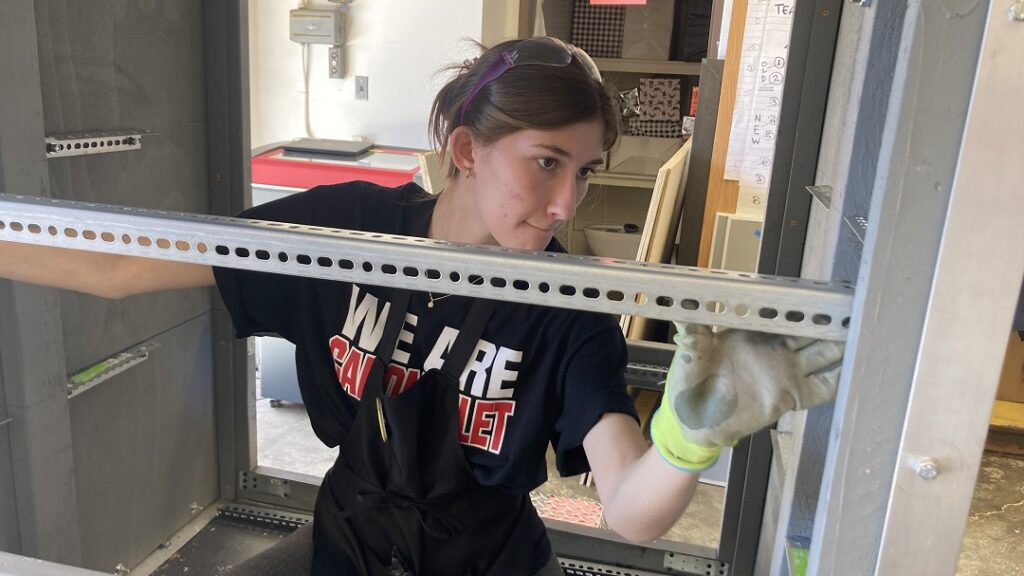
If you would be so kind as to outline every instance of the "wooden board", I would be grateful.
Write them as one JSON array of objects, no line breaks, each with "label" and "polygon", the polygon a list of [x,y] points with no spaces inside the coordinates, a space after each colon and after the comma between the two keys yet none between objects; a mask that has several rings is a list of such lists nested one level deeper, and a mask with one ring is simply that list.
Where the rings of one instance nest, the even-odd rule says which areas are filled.
[{"label": "wooden board", "polygon": [[744,30],[748,0],[734,0],[730,20],[730,29],[726,51],[718,113],[715,132],[716,136],[711,158],[708,186],[704,209],[704,214],[698,261],[698,266],[707,267],[710,255],[714,219],[717,212],[735,213],[738,198],[739,182],[724,179],[726,157],[729,146],[732,120],[735,105]]},{"label": "wooden board", "polygon": [[985,446],[986,450],[1017,455],[1024,455],[1024,403],[1012,402],[997,400],[994,405],[990,423],[989,431]]},{"label": "wooden board", "polygon": [[[670,260],[680,213],[692,140],[688,140],[685,144],[671,156],[659,170],[649,205],[636,258],[639,262],[665,263]],[[647,318],[628,316],[624,316],[619,320],[625,337],[641,340],[646,339],[649,322]]]}]

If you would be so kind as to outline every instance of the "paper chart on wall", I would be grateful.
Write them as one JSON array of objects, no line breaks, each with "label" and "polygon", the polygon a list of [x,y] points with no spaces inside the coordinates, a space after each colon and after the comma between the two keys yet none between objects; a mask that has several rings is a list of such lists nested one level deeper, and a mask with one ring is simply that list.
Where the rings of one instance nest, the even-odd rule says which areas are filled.
[{"label": "paper chart on wall", "polygon": [[744,30],[744,37],[730,139],[725,168],[725,179],[740,181],[737,214],[763,215],[767,197],[780,111],[795,0],[750,0]]}]

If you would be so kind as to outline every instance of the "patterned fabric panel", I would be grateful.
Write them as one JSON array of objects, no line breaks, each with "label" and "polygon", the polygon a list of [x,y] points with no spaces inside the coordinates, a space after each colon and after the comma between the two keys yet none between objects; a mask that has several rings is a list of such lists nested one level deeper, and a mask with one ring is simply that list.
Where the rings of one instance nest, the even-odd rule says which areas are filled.
[{"label": "patterned fabric panel", "polygon": [[630,136],[641,136],[665,138],[677,138],[681,137],[682,125],[681,121],[667,120],[642,120],[635,118],[630,118],[626,132]]},{"label": "patterned fabric panel", "polygon": [[679,79],[641,78],[639,86],[640,120],[668,120],[679,121],[681,117],[680,109],[681,83]]},{"label": "patterned fabric panel", "polygon": [[571,31],[571,42],[588,53],[591,57],[600,58],[620,58],[622,53],[622,46],[625,11],[625,6],[609,6],[591,5],[588,0],[575,0]]}]

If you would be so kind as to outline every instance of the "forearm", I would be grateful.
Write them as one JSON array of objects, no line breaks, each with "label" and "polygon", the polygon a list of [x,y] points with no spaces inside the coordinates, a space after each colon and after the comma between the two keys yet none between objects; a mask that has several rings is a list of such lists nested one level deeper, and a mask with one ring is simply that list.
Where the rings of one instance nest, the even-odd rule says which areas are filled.
[{"label": "forearm", "polygon": [[605,518],[610,528],[628,540],[639,543],[653,540],[668,531],[683,513],[693,496],[700,475],[681,471],[666,463],[653,448],[648,447],[634,418],[621,414],[606,414],[584,439],[584,446],[592,467]]},{"label": "forearm", "polygon": [[666,533],[679,519],[692,499],[698,483],[699,474],[681,471],[667,464],[652,446],[628,468],[624,470],[612,493],[606,497],[602,495],[605,518],[609,526],[622,536],[636,543],[648,542]]},{"label": "forearm", "polygon": [[206,266],[103,253],[83,251],[9,242],[0,242],[0,277],[21,282],[76,291],[102,297],[116,299],[143,293],[182,288],[209,286],[214,283],[211,268]]}]

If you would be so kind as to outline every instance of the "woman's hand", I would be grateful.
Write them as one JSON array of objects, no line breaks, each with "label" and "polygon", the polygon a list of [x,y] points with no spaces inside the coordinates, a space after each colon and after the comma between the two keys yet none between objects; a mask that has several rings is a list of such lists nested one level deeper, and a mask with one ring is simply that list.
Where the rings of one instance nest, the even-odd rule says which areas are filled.
[{"label": "woman's hand", "polygon": [[738,440],[773,423],[787,411],[806,409],[834,399],[844,348],[843,343],[737,330],[724,330],[714,334],[708,326],[677,323],[676,350],[667,378],[662,404],[652,420],[651,434],[657,450],[666,461],[678,468],[695,472],[713,465],[722,446],[733,446]]}]

